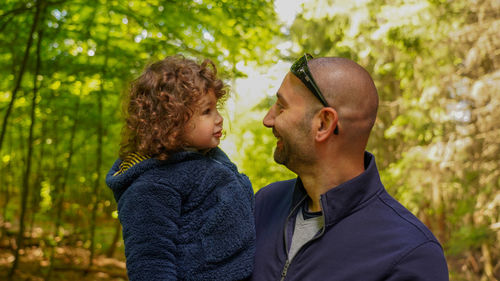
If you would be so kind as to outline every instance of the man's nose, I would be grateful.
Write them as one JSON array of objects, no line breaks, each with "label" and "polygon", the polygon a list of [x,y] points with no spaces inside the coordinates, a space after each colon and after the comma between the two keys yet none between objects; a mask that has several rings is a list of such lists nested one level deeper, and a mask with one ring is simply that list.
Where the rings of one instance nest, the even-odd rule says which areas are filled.
[{"label": "man's nose", "polygon": [[269,128],[274,126],[274,104],[269,110],[265,116],[263,120],[263,125]]}]

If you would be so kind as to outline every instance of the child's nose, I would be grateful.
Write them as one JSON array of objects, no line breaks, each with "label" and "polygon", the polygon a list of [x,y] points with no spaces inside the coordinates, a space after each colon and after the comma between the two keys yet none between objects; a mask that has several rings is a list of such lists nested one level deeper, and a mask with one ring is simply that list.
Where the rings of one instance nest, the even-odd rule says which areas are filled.
[{"label": "child's nose", "polygon": [[222,124],[223,122],[223,118],[217,110],[217,113],[216,120],[215,120],[217,125]]}]

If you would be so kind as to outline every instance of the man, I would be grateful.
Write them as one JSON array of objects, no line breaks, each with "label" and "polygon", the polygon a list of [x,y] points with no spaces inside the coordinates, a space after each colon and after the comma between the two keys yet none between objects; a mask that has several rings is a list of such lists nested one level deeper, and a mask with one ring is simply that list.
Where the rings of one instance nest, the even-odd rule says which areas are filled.
[{"label": "man", "polygon": [[332,280],[426,280],[433,281],[448,280],[448,271],[442,248],[428,228],[386,192],[380,180],[373,155],[365,151],[369,135],[376,118],[378,103],[377,91],[370,74],[355,62],[342,58],[313,58],[307,54],[294,63],[278,90],[276,103],[272,106],[263,121],[265,126],[271,128],[277,140],[274,159],[298,175],[297,179],[274,183],[260,190],[256,196],[256,210],[257,250],[252,280],[311,280],[315,281]]}]

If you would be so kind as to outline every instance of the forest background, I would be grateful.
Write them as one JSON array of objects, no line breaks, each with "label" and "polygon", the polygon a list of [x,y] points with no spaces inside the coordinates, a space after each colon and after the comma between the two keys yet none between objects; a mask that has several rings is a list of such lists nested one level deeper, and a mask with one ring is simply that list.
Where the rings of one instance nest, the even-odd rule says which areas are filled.
[{"label": "forest background", "polygon": [[387,190],[429,226],[444,246],[452,280],[500,280],[500,125],[500,0],[302,0],[295,17],[286,21],[277,14],[278,7],[291,7],[291,1],[251,0],[232,1],[198,0],[191,1],[127,0],[5,0],[0,3],[0,248],[0,279],[27,280],[126,280],[123,243],[113,195],[104,182],[105,175],[117,156],[123,118],[121,101],[130,81],[140,73],[146,64],[169,55],[179,53],[199,61],[208,57],[215,62],[231,93],[224,110],[226,136],[221,145],[252,181],[255,191],[273,181],[295,177],[292,173],[274,163],[271,156],[275,140],[270,130],[262,126],[261,121],[292,61],[307,51],[314,56],[340,56],[354,59],[371,73],[379,90],[381,108],[367,149],[375,154]]}]

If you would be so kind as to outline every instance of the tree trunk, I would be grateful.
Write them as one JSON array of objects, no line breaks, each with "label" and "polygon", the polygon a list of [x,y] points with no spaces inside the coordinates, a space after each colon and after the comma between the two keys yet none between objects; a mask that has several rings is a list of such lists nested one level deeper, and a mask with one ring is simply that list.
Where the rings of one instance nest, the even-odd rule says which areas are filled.
[{"label": "tree trunk", "polygon": [[[90,268],[93,264],[93,260],[95,253],[95,234],[96,222],[97,210],[99,198],[99,187],[101,184],[102,179],[101,175],[102,159],[103,125],[102,119],[103,111],[102,96],[105,92],[104,91],[104,77],[102,77],[101,84],[101,90],[98,94],[98,113],[97,136],[97,148],[96,152],[97,156],[96,167],[96,172],[97,176],[94,184],[92,197],[93,201],[93,206],[91,220],[91,233],[90,231],[91,237],[90,252],[88,268]],[[105,61],[102,75],[105,76],[105,71],[107,64],[107,57]]]},{"label": "tree trunk", "polygon": [[[1,228],[0,241],[3,241],[4,237],[6,237],[7,225],[7,211],[8,205],[10,201],[11,191],[11,183],[8,178],[11,178],[11,176],[7,176],[12,174],[12,160],[10,160],[6,166],[4,171],[4,175],[2,177],[1,185],[3,190],[2,191],[2,195],[3,193],[5,197],[3,202],[2,211],[2,217],[3,223]],[[11,139],[10,142],[11,147],[13,142]]]},{"label": "tree trunk", "polygon": [[4,118],[0,135],[0,151],[1,153],[4,137],[6,133],[8,121],[10,114],[13,108],[17,93],[21,86],[22,79],[24,75],[26,66],[28,61],[30,51],[33,40],[33,36],[38,28],[38,23],[42,6],[43,1],[37,1],[33,22],[27,43],[23,59],[20,67],[19,74],[15,83],[15,86],[12,92],[11,99],[7,108]]},{"label": "tree trunk", "polygon": [[46,128],[45,121],[41,120],[42,125],[40,137],[42,141],[41,140],[40,147],[40,153],[35,174],[35,178],[33,186],[32,185],[33,190],[31,204],[31,210],[34,212],[31,216],[30,227],[30,233],[32,233],[34,226],[36,217],[36,213],[39,209],[40,200],[41,184],[43,180],[42,172],[43,162],[45,151],[45,144],[44,140],[46,135]]},{"label": "tree trunk", "polygon": [[112,242],[108,250],[106,255],[108,258],[112,258],[113,257],[117,247],[118,242],[119,242],[121,231],[121,225],[119,220],[117,219],[116,218],[115,229],[115,234],[114,234]]},{"label": "tree trunk", "polygon": [[102,179],[101,175],[102,173],[101,169],[102,165],[102,152],[103,134],[104,136],[103,127],[103,95],[105,94],[104,83],[107,69],[108,59],[108,51],[109,29],[103,45],[104,60],[103,67],[101,73],[101,77],[100,90],[97,94],[98,107],[97,142],[97,146],[96,155],[97,153],[96,170],[97,177],[94,184],[92,196],[93,201],[93,205],[90,228],[91,234],[90,243],[90,253],[89,258],[88,269],[92,268],[95,251],[95,234],[97,211],[98,204],[99,198],[99,187],[101,184]]},{"label": "tree trunk", "polygon": [[[19,263],[19,258],[20,251],[23,247],[25,226],[24,220],[26,212],[27,202],[29,194],[31,168],[31,164],[33,149],[33,134],[36,117],[36,101],[38,93],[37,82],[37,78],[40,71],[40,59],[41,43],[43,35],[43,29],[38,29],[38,40],[36,54],[36,63],[34,75],[34,83],[31,112],[31,122],[29,130],[28,144],[27,145],[28,151],[26,161],[26,169],[23,178],[23,182],[21,198],[21,211],[19,219],[19,232],[17,238],[17,246],[14,253],[14,261],[8,276],[11,280]],[[37,4],[35,17],[31,34],[37,29],[38,19],[42,8],[41,5],[42,1],[38,1]],[[29,49],[31,42],[29,42],[23,63],[26,63],[29,52]],[[7,120],[7,117],[4,121],[4,125],[2,133],[2,137],[0,140],[0,148],[1,146],[1,140],[3,140],[3,136]],[[21,68],[24,73],[24,67]],[[13,101],[15,97],[13,92]],[[32,37],[28,40],[32,41]],[[21,78],[18,83],[20,85]],[[20,77],[23,77],[21,72]],[[9,104],[9,109],[11,108]]]},{"label": "tree trunk", "polygon": [[498,281],[497,280],[494,275],[495,275],[493,268],[495,268],[493,266],[491,254],[488,244],[483,242],[481,245],[481,252],[483,260],[484,266],[484,274],[488,279],[489,280],[494,281]]},{"label": "tree trunk", "polygon": [[[59,229],[62,223],[62,218],[64,198],[66,186],[69,177],[69,173],[71,169],[72,159],[74,152],[74,144],[76,132],[76,129],[78,125],[78,117],[81,99],[78,99],[75,110],[75,119],[71,131],[71,135],[69,145],[69,154],[67,159],[67,163],[60,189],[60,193],[58,196],[59,198],[57,202],[56,213],[55,231],[54,234],[57,237]],[[46,281],[50,280],[54,268],[55,254],[55,249],[59,243],[56,242],[56,245],[53,245],[50,250],[50,265],[45,279]]]}]

